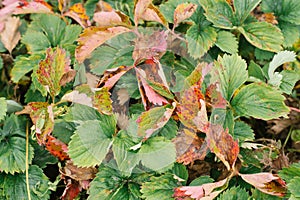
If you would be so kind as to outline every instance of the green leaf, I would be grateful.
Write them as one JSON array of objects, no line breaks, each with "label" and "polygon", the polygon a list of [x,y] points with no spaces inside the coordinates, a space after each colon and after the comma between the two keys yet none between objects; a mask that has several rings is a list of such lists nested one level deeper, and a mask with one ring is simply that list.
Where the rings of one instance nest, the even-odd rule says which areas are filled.
[{"label": "green leaf", "polygon": [[217,33],[215,28],[205,25],[207,26],[202,26],[202,24],[195,24],[189,28],[186,35],[188,43],[188,53],[194,58],[200,58],[213,46],[217,39]]},{"label": "green leaf", "polygon": [[131,98],[139,99],[140,98],[139,87],[138,89],[138,84],[136,76],[129,72],[128,72],[122,76],[119,80],[115,86],[115,87],[119,89],[124,88],[126,89],[128,93]]},{"label": "green leaf", "polygon": [[296,57],[295,53],[291,51],[280,51],[282,52],[278,52],[273,58],[269,65],[268,72],[268,74],[269,78],[268,83],[275,86],[279,86],[281,84],[282,76],[282,75],[275,71],[278,67],[287,62],[291,62],[295,61],[295,57]]},{"label": "green leaf", "polygon": [[40,53],[44,52],[44,50],[52,46],[46,35],[41,32],[35,31],[30,29],[30,26],[23,37],[21,41],[26,45],[29,52],[34,53]]},{"label": "green leaf", "polygon": [[299,176],[294,178],[290,181],[291,182],[287,184],[288,189],[294,197],[299,198],[300,198],[300,186],[299,184],[300,178]]},{"label": "green leaf", "polygon": [[300,25],[300,8],[299,1],[297,0],[276,0],[275,2],[272,0],[263,0],[262,5],[261,3],[261,8],[263,12],[267,12],[274,13],[279,19],[281,21],[289,22],[293,24]]},{"label": "green leaf", "polygon": [[49,151],[45,150],[45,148],[39,145],[38,144],[38,143],[34,141],[32,144],[32,145],[34,148],[34,157],[31,164],[36,165],[43,169],[44,168],[49,164],[56,164],[58,161],[58,159],[51,154],[50,155]]},{"label": "green leaf", "polygon": [[166,174],[164,174],[158,177],[152,176],[154,177],[151,177],[149,182],[146,182],[142,184],[141,191],[143,194],[143,196],[142,197],[148,200],[170,200],[174,199],[172,198],[174,191],[174,187],[175,189],[178,185],[177,186],[177,181],[174,179],[172,174],[168,173]]},{"label": "green leaf", "polygon": [[250,64],[248,68],[248,71],[249,77],[254,77],[262,81],[265,81],[265,76],[263,71],[261,67],[252,60],[251,59]]},{"label": "green leaf", "polygon": [[156,171],[163,171],[171,167],[174,162],[175,162],[176,158],[176,153],[175,146],[171,141],[167,140],[162,137],[153,137],[155,138],[150,138],[143,144],[142,145],[138,153],[139,156],[144,166]]},{"label": "green leaf", "polygon": [[80,124],[86,122],[84,121],[99,119],[101,118],[101,114],[95,109],[85,105],[79,104],[74,104],[70,109],[66,115],[65,114],[64,119],[68,122],[72,122]]},{"label": "green leaf", "polygon": [[0,121],[1,121],[5,118],[7,110],[7,105],[6,101],[4,97],[0,97],[0,109],[1,107],[0,112]]},{"label": "green leaf", "polygon": [[277,52],[281,50],[282,49],[281,45],[283,44],[284,39],[280,29],[273,25],[269,23],[265,22],[251,22],[253,23],[246,24],[241,27],[237,29],[242,33],[249,43],[253,44],[252,45],[261,49],[273,52]]},{"label": "green leaf", "polygon": [[250,200],[266,200],[264,199],[271,200],[282,200],[282,198],[264,193],[257,189],[252,189],[251,192],[252,194]]},{"label": "green leaf", "polygon": [[[6,173],[10,173],[12,174],[26,171],[25,170],[26,150],[26,143],[25,136],[26,138],[25,129],[25,122],[24,118],[19,117],[12,115],[4,121],[4,125],[2,131],[0,128],[0,169]],[[31,163],[33,156],[33,149],[31,145],[29,145],[29,155],[28,162]]]},{"label": "green leaf", "polygon": [[188,179],[189,173],[188,175],[188,171],[185,165],[177,163],[175,163],[173,168],[172,171],[175,176],[176,176],[178,181],[183,182],[184,185]]},{"label": "green leaf", "polygon": [[[22,173],[13,175],[1,173],[0,176],[0,192],[2,187],[3,188],[4,196],[5,196],[7,200],[12,199],[28,199],[27,196],[27,191],[26,178],[25,173]],[[50,198],[50,192],[48,183],[48,179],[41,169],[38,167],[33,165],[29,167],[29,187],[31,198],[31,200],[39,200],[43,199],[45,200]]]},{"label": "green leaf", "polygon": [[217,47],[218,47],[223,51],[232,54],[234,54],[238,52],[238,43],[237,39],[234,34],[230,33],[232,32],[224,31],[219,31],[216,43],[215,43]]},{"label": "green leaf", "polygon": [[235,11],[236,16],[239,21],[240,24],[244,24],[243,23],[254,9],[255,9],[262,0],[234,0],[233,3]]},{"label": "green leaf", "polygon": [[250,116],[261,119],[268,120],[277,118],[282,117],[286,117],[289,112],[289,108],[284,104],[285,97],[281,95],[281,92],[263,83],[252,83],[242,88],[236,95],[231,102],[231,104],[237,115],[242,116]]},{"label": "green leaf", "polygon": [[299,32],[300,26],[296,26],[290,23],[286,22],[280,21],[279,26],[282,32],[284,37],[284,41],[283,46],[286,47],[292,47],[295,42],[299,39],[300,35],[300,30]]},{"label": "green leaf", "polygon": [[255,48],[254,52],[255,58],[262,61],[267,60],[267,61],[271,60],[272,57],[273,59],[274,53],[274,52],[267,51],[257,48]]},{"label": "green leaf", "polygon": [[226,54],[222,57],[218,57],[218,61],[215,62],[216,69],[218,73],[217,77],[220,82],[220,88],[224,98],[229,101],[232,97],[235,91],[244,83],[245,83],[248,77],[247,70],[246,71],[247,66],[246,62],[239,56],[237,54],[233,55],[228,55]]},{"label": "green leaf", "polygon": [[18,83],[22,77],[26,75],[29,72],[33,70],[36,65],[37,68],[38,64],[43,57],[41,54],[34,54],[28,57],[22,56],[18,56],[15,60],[15,62],[11,72],[11,80],[16,83]]},{"label": "green leaf", "polygon": [[300,162],[296,163],[294,163],[289,166],[290,167],[285,167],[281,170],[278,173],[278,175],[288,183],[289,183],[296,177],[300,177]]},{"label": "green leaf", "polygon": [[178,127],[176,121],[171,118],[170,119],[161,129],[160,128],[159,135],[160,135],[166,138],[167,139],[171,140],[172,139],[177,135]]},{"label": "green leaf", "polygon": [[208,176],[201,176],[197,178],[192,181],[189,185],[190,186],[198,186],[208,183],[213,183],[214,181],[214,179],[213,179]]},{"label": "green leaf", "polygon": [[55,137],[59,140],[66,144],[68,144],[70,141],[71,136],[73,135],[76,128],[75,129],[75,124],[72,122],[68,122],[64,119],[56,119],[54,122],[54,126],[52,134]]},{"label": "green leaf", "polygon": [[300,74],[294,71],[287,70],[283,70],[280,74],[282,77],[281,83],[279,87],[281,90],[283,92],[289,95],[291,94],[294,87],[297,81],[300,80]]},{"label": "green leaf", "polygon": [[69,144],[69,148],[68,152],[75,165],[82,167],[89,167],[101,164],[106,155],[107,154],[112,143],[111,137],[114,132],[114,129],[109,129],[110,133],[106,132],[108,128],[102,126],[108,126],[96,120],[91,121],[87,121],[80,125],[75,132],[75,133],[71,138],[71,140]]},{"label": "green leaf", "polygon": [[239,140],[239,144],[241,144],[246,141],[253,141],[254,139],[254,133],[250,126],[244,122],[240,121],[236,121],[234,127],[233,137],[235,141],[237,139]]},{"label": "green leaf", "polygon": [[17,101],[11,100],[6,100],[7,106],[7,113],[11,114],[12,113],[23,110],[23,106],[16,102]]},{"label": "green leaf", "polygon": [[1,56],[0,59],[0,71],[3,67],[3,60]]},{"label": "green leaf", "polygon": [[248,192],[243,188],[237,187],[236,187],[235,186],[228,189],[222,193],[220,195],[217,199],[218,200],[224,200],[241,199],[248,199],[250,197]]}]

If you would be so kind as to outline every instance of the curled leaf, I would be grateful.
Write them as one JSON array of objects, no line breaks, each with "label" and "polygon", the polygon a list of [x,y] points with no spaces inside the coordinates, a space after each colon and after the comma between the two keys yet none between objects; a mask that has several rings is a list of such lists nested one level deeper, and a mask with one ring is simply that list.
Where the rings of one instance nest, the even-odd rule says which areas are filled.
[{"label": "curled leaf", "polygon": [[123,13],[119,11],[111,10],[113,11],[104,11],[96,12],[93,17],[94,21],[96,22],[98,27],[117,26],[115,25],[126,26],[131,26],[130,18],[126,15]]},{"label": "curled leaf", "polygon": [[73,5],[72,5],[66,13],[64,13],[64,16],[66,16],[70,17],[80,24],[83,28],[85,28],[91,25],[91,21],[90,23],[89,18],[86,14],[86,11],[82,3],[77,3]]}]

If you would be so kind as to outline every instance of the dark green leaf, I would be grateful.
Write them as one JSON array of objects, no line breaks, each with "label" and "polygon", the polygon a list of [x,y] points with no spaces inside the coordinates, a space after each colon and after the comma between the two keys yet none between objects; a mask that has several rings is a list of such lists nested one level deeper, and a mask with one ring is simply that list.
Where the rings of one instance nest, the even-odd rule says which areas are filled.
[{"label": "dark green leaf", "polygon": [[255,58],[262,61],[267,60],[271,60],[273,57],[274,56],[274,52],[267,51],[257,48],[255,48],[254,52]]},{"label": "dark green leaf", "polygon": [[231,104],[237,115],[242,116],[251,116],[257,118],[266,120],[278,118],[284,116],[286,117],[289,112],[289,109],[284,103],[285,98],[282,96],[280,91],[278,91],[271,87],[263,83],[252,83],[242,88],[236,95],[232,100]]},{"label": "dark green leaf", "polygon": [[216,44],[216,46],[220,48],[223,51],[228,53],[233,54],[238,52],[238,43],[237,39],[234,34],[230,33],[232,32],[224,31],[220,31],[219,30],[217,39]]},{"label": "dark green leaf", "polygon": [[278,174],[278,175],[288,183],[289,183],[296,177],[300,177],[300,162],[292,164],[288,167],[286,167],[279,171]]},{"label": "dark green leaf", "polygon": [[218,200],[238,200],[245,199],[245,200],[249,198],[250,197],[248,192],[246,192],[246,190],[242,188],[238,187],[234,187],[236,186],[233,187],[229,189],[228,189],[222,193],[220,195],[217,199]]},{"label": "dark green leaf", "polygon": [[248,68],[248,71],[249,77],[254,77],[262,81],[265,81],[265,76],[263,71],[261,67],[253,61],[251,59],[250,64]]},{"label": "dark green leaf", "polygon": [[46,164],[54,164],[58,162],[58,159],[49,153],[49,151],[45,150],[44,147],[43,147],[39,145],[34,141],[32,144],[34,148],[34,157],[31,164],[36,165],[43,169],[44,168],[48,165]]},{"label": "dark green leaf", "polygon": [[171,118],[164,126],[160,129],[159,134],[160,135],[166,138],[167,139],[171,140],[172,139],[176,136],[178,129],[178,127],[176,121]]},{"label": "dark green leaf", "polygon": [[185,165],[177,163],[175,163],[173,168],[172,171],[175,176],[179,178],[176,179],[180,179],[177,181],[183,182],[185,184],[188,179],[188,171]]},{"label": "dark green leaf", "polygon": [[283,70],[280,74],[282,75],[282,78],[281,83],[279,87],[280,87],[281,91],[289,95],[291,94],[294,87],[297,81],[300,80],[300,74],[294,71],[287,70]]},{"label": "dark green leaf", "polygon": [[254,139],[254,135],[253,131],[249,125],[244,122],[240,121],[236,121],[238,122],[235,122],[233,136],[235,140],[237,139],[239,140],[239,144],[241,144],[246,141],[253,141]]},{"label": "dark green leaf", "polygon": [[198,186],[208,183],[213,183],[214,181],[214,179],[213,179],[208,176],[201,176],[197,178],[192,181],[189,185],[190,186]]},{"label": "dark green leaf", "polygon": [[61,141],[66,144],[68,144],[70,141],[71,136],[74,134],[75,128],[75,124],[71,122],[68,122],[63,119],[56,119],[54,124],[54,128],[52,133],[54,137],[55,137]]}]

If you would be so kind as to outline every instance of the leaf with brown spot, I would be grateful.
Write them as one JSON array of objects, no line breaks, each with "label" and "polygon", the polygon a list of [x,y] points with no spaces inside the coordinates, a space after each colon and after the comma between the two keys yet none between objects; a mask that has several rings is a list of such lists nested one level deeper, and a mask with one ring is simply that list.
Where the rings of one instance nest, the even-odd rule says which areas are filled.
[{"label": "leaf with brown spot", "polygon": [[122,26],[129,27],[131,26],[131,22],[129,17],[123,13],[119,11],[111,10],[113,11],[104,11],[96,12],[93,17],[94,21],[96,22],[98,27],[102,27],[115,26],[119,25]]},{"label": "leaf with brown spot", "polygon": [[119,26],[115,27],[97,27],[93,26],[85,29],[78,40],[79,45],[76,49],[75,54],[75,56],[78,62],[81,63],[92,53],[92,51],[105,42],[110,39],[120,34],[131,31],[130,30],[130,29],[123,27]]},{"label": "leaf with brown spot", "polygon": [[144,12],[141,16],[140,18],[143,20],[148,21],[154,21],[160,23],[166,27],[168,28],[168,23],[164,16],[163,15],[157,7],[151,3],[149,6]]},{"label": "leaf with brown spot", "polygon": [[77,3],[73,5],[72,5],[66,13],[64,13],[64,16],[67,16],[73,19],[78,23],[84,28],[85,28],[91,25],[91,21],[90,23],[89,18],[86,14],[86,11],[82,3]]},{"label": "leaf with brown spot", "polygon": [[23,4],[24,5],[20,5],[14,10],[13,14],[17,15],[19,14],[23,14],[40,13],[53,13],[52,8],[52,6],[46,2],[42,0],[26,2],[28,1],[24,0],[23,0],[19,2],[22,2]]},{"label": "leaf with brown spot", "polygon": [[96,107],[99,112],[103,114],[109,115],[113,114],[112,101],[110,98],[110,95],[109,88],[105,87],[103,87],[101,88],[95,92],[95,94],[93,102],[94,107]]},{"label": "leaf with brown spot", "polygon": [[246,174],[241,174],[239,173],[243,180],[252,185],[259,190],[267,194],[283,197],[286,194],[287,190],[285,182],[279,177],[278,176],[271,173],[266,173]]},{"label": "leaf with brown spot", "polygon": [[134,11],[134,22],[137,27],[139,21],[146,10],[152,2],[152,0],[135,0]]},{"label": "leaf with brown spot", "polygon": [[76,103],[89,106],[90,107],[94,106],[92,104],[92,98],[87,95],[88,94],[82,93],[81,93],[77,90],[72,90],[74,91],[65,94],[61,99],[61,101],[67,101],[69,102]]},{"label": "leaf with brown spot", "polygon": [[228,129],[224,130],[224,129],[221,125],[217,124],[210,124],[208,131],[206,134],[206,140],[209,148],[211,152],[215,153],[218,158],[222,161],[227,168],[229,170],[233,169],[238,155],[239,154],[239,150],[238,141],[234,141],[232,136],[228,133]]},{"label": "leaf with brown spot", "polygon": [[15,48],[19,41],[21,37],[21,35],[18,29],[21,24],[20,19],[17,17],[8,17],[4,23],[4,29],[0,34],[1,40],[4,46],[9,52],[11,54],[13,49]]},{"label": "leaf with brown spot", "polygon": [[197,7],[197,5],[196,4],[188,3],[182,3],[177,6],[174,12],[174,27],[177,27],[179,24],[180,23],[186,19],[187,19],[192,16],[195,11],[196,11]]},{"label": "leaf with brown spot", "polygon": [[273,14],[275,13],[263,13],[261,14],[256,14],[255,17],[260,21],[264,21],[270,23],[274,25],[277,25],[278,23],[278,22],[275,15]]},{"label": "leaf with brown spot", "polygon": [[207,146],[203,139],[199,137],[193,132],[187,129],[183,129],[172,141],[175,145],[177,157],[176,161],[179,163],[183,163],[185,165],[192,164],[196,160],[202,160],[205,158],[207,150],[208,150]]},{"label": "leaf with brown spot", "polygon": [[223,108],[225,109],[227,105],[227,102],[223,97],[219,89],[219,84],[217,83],[213,83],[215,84],[211,84],[206,90],[205,99],[210,103],[213,108]]},{"label": "leaf with brown spot", "polygon": [[65,168],[64,166],[61,170],[60,168],[60,173],[64,176],[72,178],[74,180],[78,181],[91,180],[95,178],[96,174],[99,171],[94,167],[79,167],[73,164],[74,163],[70,160],[69,159],[66,163]]},{"label": "leaf with brown spot", "polygon": [[54,137],[50,135],[48,135],[46,140],[45,147],[52,155],[58,158],[62,161],[65,160],[69,159],[69,157],[67,153],[68,149],[67,145],[61,141]]}]

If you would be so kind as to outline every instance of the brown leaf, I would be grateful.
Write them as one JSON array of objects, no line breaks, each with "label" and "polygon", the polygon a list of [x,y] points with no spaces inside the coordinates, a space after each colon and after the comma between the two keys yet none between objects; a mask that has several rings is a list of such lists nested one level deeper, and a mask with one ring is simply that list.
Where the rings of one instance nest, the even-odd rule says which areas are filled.
[{"label": "brown leaf", "polygon": [[69,157],[67,153],[68,149],[67,145],[61,141],[54,137],[50,135],[48,135],[46,140],[45,147],[52,155],[58,158],[62,161],[65,160],[69,159]]},{"label": "brown leaf", "polygon": [[234,169],[234,165],[236,161],[239,151],[238,141],[234,141],[232,136],[228,133],[228,129],[227,128],[224,132],[224,129],[221,125],[217,124],[210,124],[208,132],[205,134],[207,135],[206,140],[209,148],[211,152],[215,153],[218,158],[222,161],[227,168],[228,170],[233,169]]},{"label": "brown leaf", "polygon": [[154,21],[160,23],[166,27],[168,27],[168,23],[164,16],[163,15],[158,8],[151,3],[149,6],[144,12],[141,16],[140,18],[146,21]]},{"label": "brown leaf", "polygon": [[270,23],[274,25],[277,25],[278,23],[278,22],[275,15],[272,13],[261,13],[263,14],[258,14],[254,16],[260,21],[264,21]]},{"label": "brown leaf", "polygon": [[219,90],[219,84],[217,83],[213,83],[215,84],[211,84],[206,90],[205,98],[207,102],[209,102],[213,108],[221,108],[225,109],[227,105],[227,102],[223,97],[220,91]]},{"label": "brown leaf", "polygon": [[175,144],[177,157],[176,161],[185,165],[191,164],[192,162],[192,165],[195,160],[202,160],[205,158],[207,149],[208,149],[206,144],[203,139],[198,137],[195,133],[187,129],[184,129],[171,141]]},{"label": "brown leaf", "polygon": [[138,23],[145,11],[149,6],[152,2],[152,0],[137,0],[135,1],[134,12],[134,22],[137,27]]},{"label": "brown leaf", "polygon": [[4,30],[0,33],[1,39],[2,42],[6,49],[11,53],[18,43],[21,37],[21,35],[18,29],[21,24],[20,21],[21,20],[17,17],[10,17],[6,19],[4,26]]},{"label": "brown leaf", "polygon": [[284,181],[279,177],[270,173],[258,173],[254,174],[238,174],[241,176],[243,180],[252,185],[261,191],[268,194],[278,196],[285,196],[286,192],[286,185]]},{"label": "brown leaf", "polygon": [[78,62],[81,63],[89,56],[90,56],[91,52],[99,46],[104,43],[108,40],[120,34],[131,31],[130,30],[130,29],[123,27],[118,26],[116,27],[99,27],[91,26],[93,27],[86,28],[78,40],[79,45],[76,49],[75,54],[75,56]]},{"label": "brown leaf", "polygon": [[186,19],[192,16],[195,11],[196,11],[197,7],[197,5],[196,4],[188,3],[182,3],[184,4],[179,4],[176,8],[174,12],[174,27],[177,27],[179,23],[180,23]]},{"label": "brown leaf", "polygon": [[74,165],[72,161],[68,160],[66,163],[65,168],[64,166],[61,170],[60,168],[60,173],[64,176],[66,176],[72,178],[72,179],[78,181],[91,180],[96,177],[95,176],[97,172],[97,169],[93,167],[79,167],[75,165]]},{"label": "brown leaf", "polygon": [[91,25],[91,21],[90,23],[89,18],[86,14],[86,11],[82,3],[77,3],[73,5],[72,5],[66,13],[64,13],[64,16],[66,16],[70,17],[76,21],[78,23],[84,28],[85,28]]},{"label": "brown leaf", "polygon": [[98,27],[104,27],[120,25],[123,26],[131,26],[130,18],[126,15],[123,12],[113,10],[109,12],[105,11],[96,12],[93,18],[95,22],[96,22]]},{"label": "brown leaf", "polygon": [[73,92],[67,93],[61,98],[61,101],[66,101],[80,104],[89,106],[90,107],[94,106],[92,104],[92,99],[89,97],[84,93],[80,93],[79,91],[75,90],[71,91]]},{"label": "brown leaf", "polygon": [[42,0],[37,0],[29,2],[28,2],[25,0],[21,0],[18,7],[17,8],[13,13],[14,14],[22,14],[39,13],[53,13],[52,8],[52,6],[46,2]]}]

